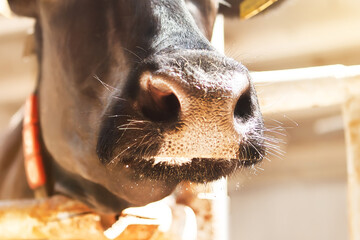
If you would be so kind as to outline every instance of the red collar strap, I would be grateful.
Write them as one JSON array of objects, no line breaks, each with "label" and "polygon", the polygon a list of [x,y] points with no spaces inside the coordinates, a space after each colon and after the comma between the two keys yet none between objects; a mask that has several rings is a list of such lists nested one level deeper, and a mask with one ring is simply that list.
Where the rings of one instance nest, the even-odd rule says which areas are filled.
[{"label": "red collar strap", "polygon": [[47,197],[45,183],[46,185],[46,178],[43,160],[41,155],[41,151],[39,139],[39,123],[38,110],[37,95],[32,93],[27,100],[25,106],[25,111],[23,125],[23,146],[24,156],[25,170],[27,178],[28,183],[31,189],[35,190],[35,197]]}]

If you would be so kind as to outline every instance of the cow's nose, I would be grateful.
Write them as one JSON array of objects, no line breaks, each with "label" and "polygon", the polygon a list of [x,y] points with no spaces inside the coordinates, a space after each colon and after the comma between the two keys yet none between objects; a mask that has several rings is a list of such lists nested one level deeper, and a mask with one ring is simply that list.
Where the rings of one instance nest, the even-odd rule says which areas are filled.
[{"label": "cow's nose", "polygon": [[247,76],[243,74],[236,75],[231,81],[223,81],[219,80],[210,83],[200,84],[189,83],[180,78],[168,76],[151,74],[151,72],[144,72],[140,78],[140,86],[141,92],[139,96],[139,100],[141,110],[144,115],[151,120],[156,121],[173,121],[177,119],[180,114],[185,115],[190,114],[185,112],[189,110],[193,110],[209,112],[219,113],[224,117],[224,113],[231,118],[240,119],[242,123],[247,120],[253,114],[250,83]]},{"label": "cow's nose", "polygon": [[246,136],[247,127],[253,118],[256,111],[253,96],[253,92],[248,75],[243,71],[230,71],[225,75],[210,74],[193,76],[156,74],[149,71],[143,73],[140,78],[140,92],[138,99],[138,106],[145,117],[150,120],[168,124],[162,125],[163,143],[156,156],[165,159],[172,157],[181,157],[189,159],[196,158],[226,158],[230,159],[239,158],[239,147],[242,142],[247,141]]},{"label": "cow's nose", "polygon": [[140,89],[139,102],[141,110],[144,115],[151,120],[156,121],[169,121],[177,119],[180,111],[180,100],[179,102],[180,93],[175,89],[175,85],[168,81],[167,81],[166,77],[153,75],[149,72],[145,72],[140,79]]}]

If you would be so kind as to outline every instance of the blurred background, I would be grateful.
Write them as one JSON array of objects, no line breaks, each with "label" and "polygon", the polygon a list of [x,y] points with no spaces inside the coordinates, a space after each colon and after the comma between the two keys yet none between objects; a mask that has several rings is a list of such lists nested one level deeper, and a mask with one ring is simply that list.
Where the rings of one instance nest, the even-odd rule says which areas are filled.
[{"label": "blurred background", "polygon": [[[348,239],[347,188],[346,159],[343,124],[340,104],[330,104],[325,107],[315,107],[282,111],[272,111],[270,105],[281,105],[286,99],[286,91],[283,97],[276,96],[267,100],[266,105],[261,108],[268,109],[264,115],[267,126],[274,131],[270,134],[279,139],[280,150],[273,156],[269,155],[261,166],[237,174],[229,179],[230,211],[230,235],[232,240],[287,240],[322,239],[331,240]],[[227,55],[243,63],[252,71],[265,71],[300,68],[338,64],[351,65],[360,65],[360,0],[282,0],[281,4],[249,20],[225,19],[225,51]],[[20,18],[6,18],[0,16],[0,132],[5,129],[11,117],[23,103],[26,97],[34,87],[36,76],[35,56],[24,56],[24,45],[26,37],[33,24],[32,19]],[[261,102],[261,86],[257,85]],[[330,101],[335,96],[328,96]]]}]

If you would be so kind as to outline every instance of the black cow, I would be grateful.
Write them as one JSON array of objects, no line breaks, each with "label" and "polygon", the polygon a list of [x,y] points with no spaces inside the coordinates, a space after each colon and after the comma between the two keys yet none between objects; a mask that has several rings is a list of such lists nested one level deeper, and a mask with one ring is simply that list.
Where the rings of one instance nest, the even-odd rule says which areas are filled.
[{"label": "black cow", "polygon": [[[46,187],[50,194],[61,193],[81,200],[101,212],[119,212],[126,207],[143,205],[169,195],[181,181],[205,182],[215,180],[230,174],[240,167],[253,164],[261,160],[264,154],[263,123],[255,92],[247,70],[243,65],[217,52],[209,43],[214,20],[218,9],[218,2],[214,0],[106,0],[99,1],[70,0],[9,0],[10,6],[15,13],[35,18],[36,51],[39,64],[39,75],[35,92],[38,98],[41,153],[47,178]],[[25,198],[34,196],[27,184],[24,171],[21,134],[22,126],[20,122],[5,134],[0,144],[0,198]]]}]

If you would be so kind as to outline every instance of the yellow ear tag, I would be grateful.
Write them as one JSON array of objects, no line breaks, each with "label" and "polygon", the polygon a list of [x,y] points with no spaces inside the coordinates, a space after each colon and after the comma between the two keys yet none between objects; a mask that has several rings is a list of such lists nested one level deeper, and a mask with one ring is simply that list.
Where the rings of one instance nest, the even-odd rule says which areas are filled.
[{"label": "yellow ear tag", "polygon": [[240,18],[243,19],[248,19],[254,16],[267,8],[275,2],[279,0],[243,0],[240,4]]}]

